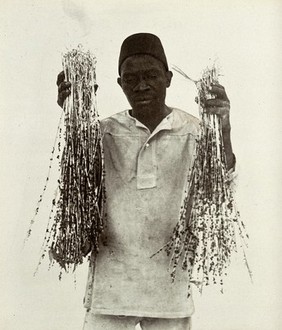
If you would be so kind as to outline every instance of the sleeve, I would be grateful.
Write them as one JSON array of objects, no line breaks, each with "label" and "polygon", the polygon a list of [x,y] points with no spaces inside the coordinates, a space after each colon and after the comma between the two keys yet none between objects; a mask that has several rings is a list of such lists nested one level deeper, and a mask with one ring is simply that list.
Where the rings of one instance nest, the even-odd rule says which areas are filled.
[{"label": "sleeve", "polygon": [[238,180],[239,166],[238,166],[235,154],[233,154],[234,159],[233,164],[233,165],[230,170],[229,170],[227,174],[227,178],[226,180],[230,187],[233,192],[236,192],[236,189]]},{"label": "sleeve", "polygon": [[89,260],[89,264],[87,281],[83,303],[84,307],[88,310],[91,308],[92,302],[93,286],[94,282],[95,264],[95,254],[93,250],[92,252]]}]

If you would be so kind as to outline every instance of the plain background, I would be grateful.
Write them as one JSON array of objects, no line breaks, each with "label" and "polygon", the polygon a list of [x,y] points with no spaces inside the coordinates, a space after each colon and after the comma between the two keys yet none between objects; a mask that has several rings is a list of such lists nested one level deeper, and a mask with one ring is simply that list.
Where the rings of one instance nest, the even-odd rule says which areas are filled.
[{"label": "plain background", "polygon": [[[49,187],[34,226],[32,235],[24,249],[23,241],[45,182],[52,148],[61,111],[56,104],[56,76],[61,70],[61,54],[81,43],[86,48],[96,54],[99,90],[98,97],[98,108],[102,118],[128,107],[126,99],[116,82],[117,74],[117,60],[121,43],[126,36],[138,32],[151,32],[157,34],[163,43],[170,66],[175,64],[193,78],[199,78],[203,69],[215,59],[220,63],[223,76],[221,82],[226,88],[232,107],[232,140],[238,162],[239,174],[237,193],[237,203],[250,236],[248,259],[255,280],[252,285],[241,255],[235,256],[225,283],[225,291],[222,295],[217,287],[208,287],[201,296],[194,290],[196,310],[193,320],[193,330],[273,330],[282,329],[281,273],[282,269],[281,246],[281,132],[281,94],[282,8],[280,0],[265,0],[233,1],[229,0],[123,1],[111,0],[105,1],[91,0],[86,1],[0,0],[0,47],[1,51],[0,66],[1,194],[0,329],[11,330],[70,330],[81,329],[84,316],[82,304],[87,273],[87,262],[77,269],[75,278],[73,274],[64,275],[62,281],[58,280],[59,269],[55,267],[48,272],[48,260],[44,261],[34,278],[33,274],[38,261],[58,172],[54,165]],[[175,72],[173,82],[168,92],[167,103],[197,115],[197,107],[193,100],[196,95],[195,86]]]}]

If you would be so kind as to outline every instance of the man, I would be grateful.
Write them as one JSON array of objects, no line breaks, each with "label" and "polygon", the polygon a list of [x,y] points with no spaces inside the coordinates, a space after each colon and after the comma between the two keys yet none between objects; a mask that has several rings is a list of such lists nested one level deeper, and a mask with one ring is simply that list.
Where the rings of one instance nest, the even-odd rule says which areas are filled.
[{"label": "man", "polygon": [[[121,47],[118,69],[120,75],[117,80],[128,100],[131,109],[116,114],[102,121],[103,140],[105,160],[107,203],[107,245],[101,247],[100,252],[92,257],[85,301],[87,311],[83,330],[118,329],[133,329],[138,322],[143,329],[190,329],[192,315],[194,311],[192,297],[187,298],[187,273],[179,270],[173,284],[168,271],[169,258],[163,252],[149,258],[168,241],[178,218],[185,180],[193,159],[195,143],[199,128],[199,120],[183,111],[169,107],[165,104],[166,90],[170,85],[173,73],[169,70],[163,47],[158,37],[147,33],[140,33],[127,37]],[[230,138],[230,125],[229,116],[230,104],[224,89],[221,85],[213,85],[211,92],[217,98],[206,101],[205,106],[208,112],[218,114],[222,119],[223,140],[229,170],[235,165]],[[61,73],[58,77],[58,102],[61,106],[68,95],[70,86]]]}]

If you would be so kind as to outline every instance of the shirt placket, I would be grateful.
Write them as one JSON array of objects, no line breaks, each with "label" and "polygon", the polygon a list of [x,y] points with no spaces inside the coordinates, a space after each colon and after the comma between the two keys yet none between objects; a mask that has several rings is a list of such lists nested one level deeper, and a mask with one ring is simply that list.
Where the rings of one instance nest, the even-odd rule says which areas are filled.
[{"label": "shirt placket", "polygon": [[[142,146],[139,152],[137,160],[137,189],[148,189],[153,188],[157,186],[157,161],[156,157],[157,141],[157,135],[160,131],[165,130],[171,130],[172,127],[171,122],[172,119],[170,115],[163,119],[163,120],[154,131],[150,134],[145,142]],[[144,128],[145,126],[139,123],[140,127]]]}]

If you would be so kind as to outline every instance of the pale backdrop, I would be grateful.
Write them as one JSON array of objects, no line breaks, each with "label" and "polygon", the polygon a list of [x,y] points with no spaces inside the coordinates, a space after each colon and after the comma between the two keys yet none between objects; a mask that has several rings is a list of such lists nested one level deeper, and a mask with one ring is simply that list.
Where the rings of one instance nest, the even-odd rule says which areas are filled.
[{"label": "pale backdrop", "polygon": [[[237,198],[239,208],[251,238],[247,256],[254,275],[254,284],[251,283],[240,255],[235,258],[225,285],[225,293],[221,294],[216,288],[207,288],[201,297],[195,290],[196,312],[193,319],[194,330],[282,330],[281,303],[281,275],[282,269],[281,246],[281,130],[281,46],[282,34],[281,23],[282,11],[281,0],[224,1],[220,0],[136,1],[98,0],[86,1],[0,0],[0,43],[1,53],[0,64],[1,196],[1,232],[0,329],[11,330],[72,330],[81,329],[84,313],[82,302],[87,271],[86,263],[76,271],[76,283],[73,275],[64,276],[59,282],[57,267],[49,271],[47,261],[41,266],[37,275],[32,277],[38,261],[56,179],[58,175],[56,168],[52,173],[50,185],[29,242],[23,250],[23,241],[46,177],[52,147],[61,110],[56,104],[56,75],[61,69],[61,54],[80,43],[95,53],[98,59],[98,107],[102,118],[127,108],[127,102],[116,82],[119,47],[125,37],[134,32],[151,32],[157,34],[163,42],[170,65],[177,65],[193,78],[199,78],[202,69],[217,57],[224,75],[221,81],[225,86],[232,104],[232,138],[240,169]],[[194,101],[196,91],[193,85],[175,73],[172,85],[168,91],[167,103],[197,115],[197,107]]]}]

